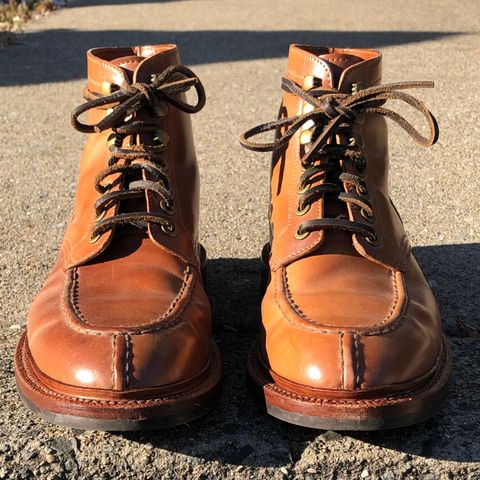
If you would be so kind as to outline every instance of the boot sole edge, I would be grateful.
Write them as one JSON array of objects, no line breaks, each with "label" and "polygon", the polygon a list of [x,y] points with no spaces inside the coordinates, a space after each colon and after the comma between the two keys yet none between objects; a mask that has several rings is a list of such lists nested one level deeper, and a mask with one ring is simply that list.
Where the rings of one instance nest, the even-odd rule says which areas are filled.
[{"label": "boot sole edge", "polygon": [[288,423],[315,429],[345,431],[365,431],[390,429],[403,427],[426,421],[438,412],[448,393],[452,361],[450,348],[444,335],[442,351],[439,356],[438,367],[423,386],[408,392],[364,399],[337,399],[302,396],[276,385],[269,373],[265,371],[258,358],[258,349],[255,345],[250,352],[247,370],[251,388],[266,412],[270,415]]},{"label": "boot sole edge", "polygon": [[170,428],[196,420],[210,412],[215,406],[221,391],[221,382],[223,370],[221,356],[217,346],[212,341],[212,357],[209,375],[201,384],[188,391],[163,398],[116,400],[117,401],[86,399],[60,393],[53,390],[41,382],[36,376],[28,358],[26,334],[25,332],[18,343],[15,355],[15,374],[17,390],[24,404],[33,412],[50,423],[82,430],[115,431],[143,431]]}]

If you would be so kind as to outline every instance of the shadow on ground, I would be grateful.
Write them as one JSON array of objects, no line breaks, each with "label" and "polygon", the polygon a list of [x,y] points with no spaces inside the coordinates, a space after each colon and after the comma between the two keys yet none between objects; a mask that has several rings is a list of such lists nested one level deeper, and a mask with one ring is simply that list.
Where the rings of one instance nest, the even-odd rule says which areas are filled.
[{"label": "shadow on ground", "polygon": [[[252,466],[278,466],[297,461],[306,448],[341,438],[338,434],[307,429],[280,422],[262,413],[246,389],[245,366],[248,350],[257,335],[260,319],[260,261],[256,259],[215,259],[207,264],[207,288],[212,304],[214,316],[214,336],[223,353],[225,364],[225,386],[220,405],[211,415],[191,425],[180,427],[169,433],[135,434],[125,435],[132,440],[151,443],[155,446],[187,454],[208,461],[218,460],[225,463]],[[478,342],[477,338],[467,339],[454,327],[456,316],[478,316],[475,306],[480,279],[472,270],[472,262],[480,257],[480,244],[416,247],[415,253],[429,281],[433,286],[447,324],[455,358],[452,391],[441,413],[426,423],[411,427],[381,432],[351,432],[346,436],[377,446],[427,458],[444,459],[469,462],[476,461],[480,445],[477,428],[480,420],[480,391],[477,380],[468,373],[480,365],[480,349],[475,345],[470,356],[462,352],[466,342]]]},{"label": "shadow on ground", "polygon": [[69,8],[82,7],[98,6],[117,5],[141,4],[158,3],[169,3],[182,1],[184,0],[86,0],[82,1],[68,0],[64,0],[64,4]]},{"label": "shadow on ground", "polygon": [[36,84],[67,81],[84,78],[86,70],[85,53],[90,48],[104,46],[121,46],[160,43],[174,43],[179,45],[184,63],[191,66],[200,64],[286,57],[290,43],[306,43],[320,45],[367,47],[381,47],[437,40],[441,38],[466,34],[462,32],[418,31],[366,31],[362,32],[338,31],[252,31],[245,30],[231,31],[151,31],[125,30],[79,31],[64,28],[20,34],[16,43],[0,50],[0,86]]}]

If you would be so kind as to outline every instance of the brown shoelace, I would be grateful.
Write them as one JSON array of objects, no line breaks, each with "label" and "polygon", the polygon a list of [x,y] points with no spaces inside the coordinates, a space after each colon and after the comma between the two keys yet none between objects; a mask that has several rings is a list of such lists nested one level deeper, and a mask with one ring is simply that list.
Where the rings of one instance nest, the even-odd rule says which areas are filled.
[{"label": "brown shoelace", "polygon": [[[299,200],[297,212],[306,213],[312,204],[326,194],[333,195],[339,200],[356,205],[360,208],[366,223],[349,220],[343,215],[306,221],[301,224],[296,233],[297,239],[305,238],[310,232],[328,229],[339,229],[362,235],[372,244],[377,244],[379,240],[371,224],[374,219],[374,213],[368,199],[368,194],[366,186],[362,179],[362,173],[367,166],[367,162],[354,138],[347,144],[338,143],[334,141],[336,135],[350,135],[352,125],[366,113],[376,113],[393,120],[409,134],[416,142],[425,147],[433,145],[438,140],[438,125],[433,115],[422,102],[401,90],[412,88],[433,88],[433,82],[403,82],[370,87],[353,94],[341,93],[333,89],[315,88],[305,91],[290,79],[282,78],[282,89],[299,97],[313,107],[310,112],[295,116],[280,119],[254,127],[240,136],[240,143],[244,148],[254,151],[264,152],[284,149],[297,131],[308,122],[313,122],[312,138],[301,159],[303,171],[298,188]],[[423,114],[427,121],[430,132],[429,137],[424,137],[405,119],[394,111],[383,107],[386,100],[400,100],[411,106]],[[253,136],[274,130],[279,132],[274,141],[269,143],[254,142],[250,140]],[[347,173],[339,167],[340,161],[352,161],[356,174]],[[324,174],[330,177],[323,183],[312,187]],[[345,192],[342,182],[349,186]]]},{"label": "brown shoelace", "polygon": [[[160,196],[162,209],[171,215],[174,207],[165,164],[158,155],[167,150],[168,144],[159,139],[153,144],[136,144],[135,137],[143,132],[152,134],[161,128],[154,121],[138,120],[136,113],[147,112],[149,117],[155,117],[155,107],[167,103],[187,113],[195,113],[201,110],[205,103],[205,91],[198,77],[189,69],[180,65],[172,65],[160,74],[153,76],[151,84],[137,83],[121,88],[106,97],[86,91],[86,101],[72,112],[72,126],[79,131],[88,134],[112,129],[112,133],[109,137],[109,147],[110,155],[107,167],[98,174],[95,180],[95,187],[102,196],[95,202],[96,222],[91,234],[91,241],[96,241],[103,234],[118,225],[130,223],[135,225],[149,223],[158,224],[164,233],[173,236],[176,232],[174,222],[160,214],[145,211],[139,212],[118,213],[108,218],[102,219],[107,210],[122,200],[144,198],[147,191],[153,191]],[[79,121],[79,116],[92,108],[111,109],[101,121],[94,125],[85,124]],[[137,178],[145,172],[151,174],[155,180],[133,180],[124,185],[124,181],[117,179],[114,183],[120,185],[119,190],[111,191],[112,183],[106,185],[102,183],[108,176],[121,174],[123,178]],[[186,92],[192,88],[196,90],[197,102],[193,105],[180,101],[175,95]],[[124,147],[123,140],[130,136],[130,145]]]}]

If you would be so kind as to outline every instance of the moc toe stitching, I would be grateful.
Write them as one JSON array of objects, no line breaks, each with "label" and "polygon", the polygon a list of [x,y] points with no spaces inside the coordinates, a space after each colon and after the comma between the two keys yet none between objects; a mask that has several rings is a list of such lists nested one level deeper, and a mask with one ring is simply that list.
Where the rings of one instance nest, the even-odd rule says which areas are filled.
[{"label": "moc toe stitching", "polygon": [[196,285],[198,273],[192,270],[191,266],[187,265],[183,273],[183,278],[182,283],[177,293],[166,310],[159,316],[149,321],[137,326],[120,325],[114,328],[100,327],[90,322],[83,313],[79,304],[79,283],[77,269],[73,268],[70,274],[66,275],[65,287],[66,297],[69,309],[74,314],[74,320],[67,313],[64,307],[65,299],[62,302],[62,308],[67,324],[83,333],[100,335],[114,333],[129,333],[133,335],[158,331],[173,327],[182,319],[183,315],[189,304]]}]

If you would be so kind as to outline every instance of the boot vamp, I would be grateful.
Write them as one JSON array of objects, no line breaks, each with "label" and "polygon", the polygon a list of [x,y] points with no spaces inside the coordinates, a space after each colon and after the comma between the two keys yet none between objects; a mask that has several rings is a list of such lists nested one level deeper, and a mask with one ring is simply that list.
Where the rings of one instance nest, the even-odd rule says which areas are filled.
[{"label": "boot vamp", "polygon": [[55,383],[54,388],[63,390],[67,386],[90,389],[81,395],[95,395],[94,389],[125,391],[129,389],[154,387],[188,381],[200,374],[207,364],[210,353],[210,308],[198,270],[156,245],[148,237],[130,235],[116,237],[116,247],[109,249],[92,262],[73,269],[64,270],[59,261],[32,305],[28,322],[28,344],[33,360],[40,373]]},{"label": "boot vamp", "polygon": [[372,327],[387,322],[397,308],[399,300],[399,279],[394,271],[358,255],[330,254],[310,256],[300,259],[286,267],[284,273],[284,283],[291,303],[304,319],[317,325],[342,329]]},{"label": "boot vamp", "polygon": [[88,326],[117,329],[132,329],[157,323],[167,318],[185,289],[188,278],[191,274],[191,269],[178,258],[155,245],[150,239],[137,235],[127,234],[116,239],[116,245],[108,250],[94,261],[76,268],[72,275],[72,288],[74,295],[73,303],[78,310],[78,314]]}]

